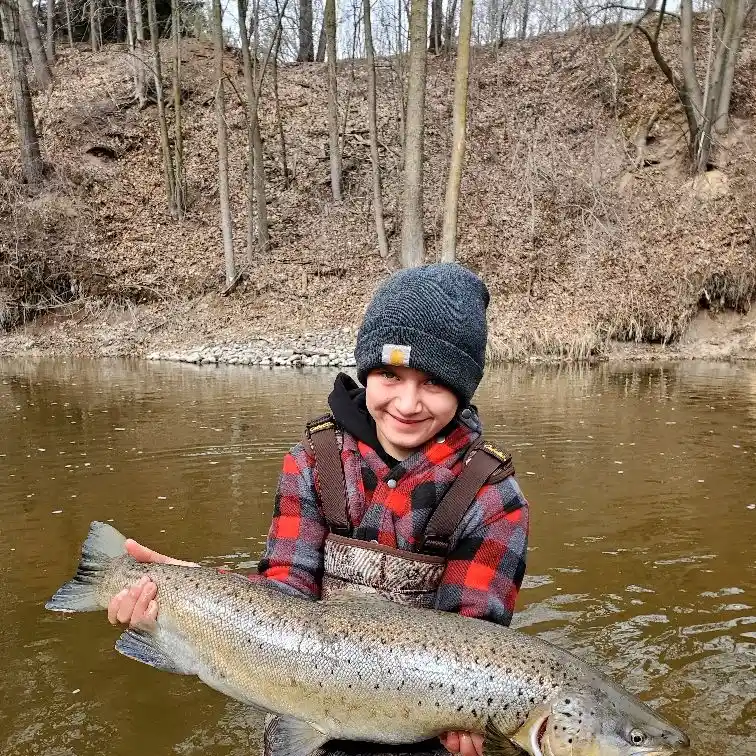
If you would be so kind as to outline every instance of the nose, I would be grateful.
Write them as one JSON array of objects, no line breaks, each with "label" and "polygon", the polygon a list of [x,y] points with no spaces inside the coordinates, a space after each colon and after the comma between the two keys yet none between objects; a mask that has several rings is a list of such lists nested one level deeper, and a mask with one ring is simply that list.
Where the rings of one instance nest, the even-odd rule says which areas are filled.
[{"label": "nose", "polygon": [[407,417],[417,413],[420,409],[419,393],[416,386],[410,382],[406,382],[402,387],[396,398],[395,405],[397,411],[402,415]]}]

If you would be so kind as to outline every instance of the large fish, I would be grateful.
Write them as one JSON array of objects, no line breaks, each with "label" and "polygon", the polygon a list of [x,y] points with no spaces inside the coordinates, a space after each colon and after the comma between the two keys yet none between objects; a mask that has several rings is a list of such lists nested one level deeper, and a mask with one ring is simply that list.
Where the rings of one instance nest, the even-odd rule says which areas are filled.
[{"label": "large fish", "polygon": [[689,746],[688,737],[626,691],[572,655],[540,639],[487,622],[438,611],[416,609],[360,594],[343,594],[321,602],[296,598],[261,583],[203,568],[138,563],[124,553],[124,536],[105,523],[93,522],[74,579],[62,586],[46,605],[48,609],[67,612],[103,610],[112,596],[146,574],[158,585],[158,621],[152,628],[126,630],[115,646],[124,655],[163,670],[197,676],[208,685],[240,702],[282,715],[276,725],[277,756],[306,756],[333,739],[393,744],[420,742],[452,729],[484,733],[487,754],[546,756],[666,756]]}]

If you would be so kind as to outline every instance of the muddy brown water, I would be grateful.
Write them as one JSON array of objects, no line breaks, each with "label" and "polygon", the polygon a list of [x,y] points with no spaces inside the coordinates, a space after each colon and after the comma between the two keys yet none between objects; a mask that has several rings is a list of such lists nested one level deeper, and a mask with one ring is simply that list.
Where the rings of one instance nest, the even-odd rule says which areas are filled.
[{"label": "muddy brown water", "polygon": [[[0,362],[0,595],[5,616],[1,624],[0,752],[5,756],[183,755],[238,756],[255,753],[260,718],[194,680],[159,672],[119,656],[113,649],[117,633],[100,613],[64,617],[43,611],[43,602],[71,573],[90,519],[109,519],[124,532],[172,555],[243,569],[259,555],[266,534],[281,456],[300,436],[304,420],[320,413],[335,372],[214,368],[121,361],[11,360]],[[595,663],[689,731],[696,756],[756,755],[756,367],[721,364],[667,364],[556,368],[503,368],[490,371],[477,398],[489,438],[514,452],[519,480],[533,507],[528,574],[518,605],[517,624]]]}]

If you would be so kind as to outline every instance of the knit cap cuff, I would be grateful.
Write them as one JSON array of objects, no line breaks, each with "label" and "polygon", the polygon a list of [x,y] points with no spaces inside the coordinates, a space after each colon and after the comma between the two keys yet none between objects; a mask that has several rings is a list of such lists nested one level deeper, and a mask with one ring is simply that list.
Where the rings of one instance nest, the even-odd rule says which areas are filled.
[{"label": "knit cap cuff", "polygon": [[483,367],[457,346],[424,331],[405,327],[389,327],[378,328],[372,332],[363,333],[358,341],[355,353],[359,381],[365,385],[369,371],[387,364],[383,359],[383,349],[386,344],[406,345],[411,347],[408,366],[429,374],[455,392],[465,406],[469,403],[482,377]]}]

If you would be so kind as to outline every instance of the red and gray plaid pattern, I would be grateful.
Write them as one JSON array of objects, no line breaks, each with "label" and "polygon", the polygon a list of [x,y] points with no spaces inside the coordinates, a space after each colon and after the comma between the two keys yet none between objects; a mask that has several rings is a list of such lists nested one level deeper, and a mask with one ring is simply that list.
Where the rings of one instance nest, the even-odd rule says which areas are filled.
[{"label": "red and gray plaid pattern", "polygon": [[[390,469],[373,449],[344,432],[341,456],[347,483],[347,495],[352,537],[414,552],[434,509],[461,470],[466,450],[480,435],[461,424],[448,437],[430,440],[422,449]],[[484,486],[452,537],[448,561],[437,596],[436,608],[509,625],[515,602],[524,575],[528,527],[528,506],[513,476],[498,483]],[[319,597],[323,568],[323,546],[329,531],[318,504],[313,455],[310,447],[300,443],[285,457],[276,496],[274,513],[265,552],[258,569],[265,577],[309,596]]]}]

